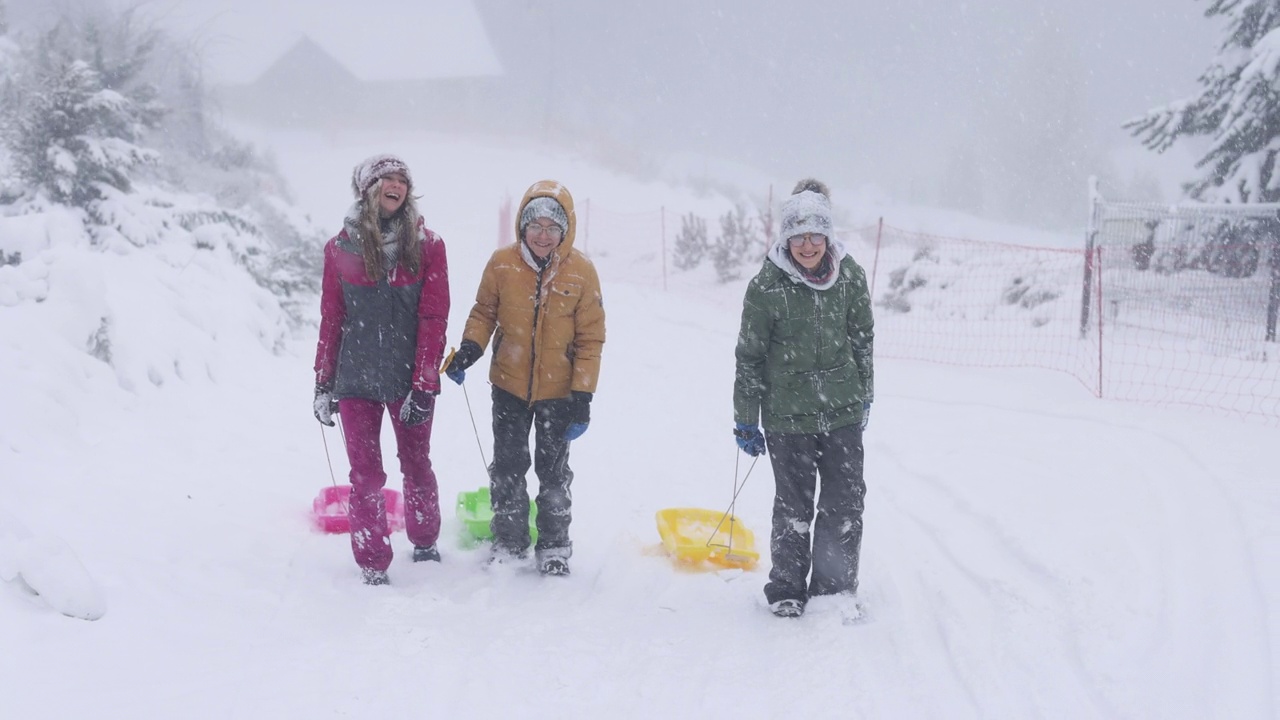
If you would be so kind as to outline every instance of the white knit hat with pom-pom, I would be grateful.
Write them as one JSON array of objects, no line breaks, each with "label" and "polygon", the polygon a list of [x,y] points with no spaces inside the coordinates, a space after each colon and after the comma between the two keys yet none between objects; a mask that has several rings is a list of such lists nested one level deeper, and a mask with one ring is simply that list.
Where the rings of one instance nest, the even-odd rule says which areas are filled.
[{"label": "white knit hat with pom-pom", "polygon": [[779,239],[784,240],[809,233],[821,234],[830,238],[833,234],[834,227],[829,192],[826,185],[817,180],[807,179],[799,182],[792,194],[782,203]]}]

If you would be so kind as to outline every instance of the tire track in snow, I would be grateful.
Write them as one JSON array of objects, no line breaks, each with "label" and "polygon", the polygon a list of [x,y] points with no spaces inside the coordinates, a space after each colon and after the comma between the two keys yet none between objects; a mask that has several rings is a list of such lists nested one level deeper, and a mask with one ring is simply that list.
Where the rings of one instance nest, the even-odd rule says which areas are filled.
[{"label": "tire track in snow", "polygon": [[[964,687],[977,716],[991,716],[994,702],[1004,706],[995,716],[1041,716],[1056,701],[1068,700],[1079,712],[1086,702],[1096,716],[1117,716],[1107,700],[1094,690],[1094,685],[1071,639],[1078,632],[1061,599],[1068,596],[1065,583],[1036,558],[1026,553],[995,521],[974,509],[971,504],[937,477],[911,469],[894,449],[878,444],[870,451],[896,467],[895,479],[909,479],[922,486],[923,494],[940,501],[942,508],[924,511],[912,510],[921,503],[904,501],[893,483],[881,481],[879,489],[898,512],[911,523],[928,542],[930,555],[944,560],[955,576],[966,584],[970,594],[981,598],[995,633],[1014,643],[1020,636],[1015,624],[1003,620],[1029,618],[1033,625],[1020,628],[1049,636],[1074,681],[1066,698],[1032,693],[1018,696],[1018,689],[1036,691],[1038,686],[1019,686],[1011,681],[994,687],[988,681],[1042,668],[1044,647],[1028,646],[1025,662],[992,666],[990,673],[972,667],[999,658],[978,656],[962,629],[973,625],[974,610],[962,608],[964,594],[953,584],[920,573],[921,597],[929,597],[934,630],[957,683]],[[1047,627],[1035,619],[1047,617],[1057,621]],[[966,556],[960,553],[961,546],[980,550]]]},{"label": "tire track in snow", "polygon": [[[1084,452],[1065,456],[1102,477],[1079,477],[1081,493],[1092,493],[1098,502],[1119,508],[1098,514],[1105,522],[1086,529],[1107,531],[1117,544],[1090,558],[1083,582],[1057,583],[1072,601],[1063,607],[1077,612],[1068,646],[1077,648],[1075,663],[1107,699],[1101,706],[1121,709],[1118,714],[1151,714],[1168,717],[1275,715],[1273,638],[1264,587],[1251,540],[1243,530],[1243,515],[1224,478],[1187,443],[1169,432],[1082,413],[1064,413],[1025,408],[1013,403],[1002,410],[1030,425],[1065,423],[1078,426],[1051,430],[1049,437],[1067,437]],[[937,402],[912,397],[931,410],[1002,409],[1001,403]],[[1019,551],[1015,542],[1010,547],[1033,567],[1044,563]],[[1123,572],[1126,561],[1135,572],[1130,576]]]}]

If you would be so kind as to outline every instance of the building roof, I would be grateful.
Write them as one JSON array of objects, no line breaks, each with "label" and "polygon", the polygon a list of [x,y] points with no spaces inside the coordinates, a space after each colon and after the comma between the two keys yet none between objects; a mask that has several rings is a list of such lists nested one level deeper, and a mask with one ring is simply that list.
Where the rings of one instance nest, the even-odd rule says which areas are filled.
[{"label": "building roof", "polygon": [[216,84],[244,84],[254,82],[271,70],[302,60],[324,63],[323,54],[359,81],[385,81],[501,75],[503,70],[472,2],[457,0],[382,0],[376,4],[352,3],[347,0],[311,0],[304,4],[266,0],[220,0],[213,4],[203,0],[170,0],[155,20],[181,37],[189,37],[204,54],[210,80]]},{"label": "building roof", "polygon": [[304,36],[291,48],[256,79],[255,85],[267,87],[280,88],[351,86],[359,82],[353,74],[309,37]]}]

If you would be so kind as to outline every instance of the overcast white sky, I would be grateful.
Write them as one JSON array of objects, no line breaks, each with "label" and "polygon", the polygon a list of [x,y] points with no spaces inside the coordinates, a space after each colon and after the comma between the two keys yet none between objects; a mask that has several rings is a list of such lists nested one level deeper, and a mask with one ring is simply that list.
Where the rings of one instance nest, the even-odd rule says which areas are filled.
[{"label": "overcast white sky", "polygon": [[[934,174],[960,146],[981,152],[1004,139],[1009,118],[1044,109],[1060,86],[1071,84],[1085,132],[1122,176],[1141,166],[1155,169],[1171,189],[1189,173],[1193,149],[1180,146],[1163,158],[1146,151],[1118,127],[1125,119],[1195,92],[1197,78],[1215,52],[1220,28],[1203,18],[1206,0],[985,0],[973,3],[942,0],[813,0],[797,3],[762,0],[610,0],[385,0],[369,5],[333,0],[148,0],[141,7],[200,48],[213,83],[249,83],[306,34],[359,77],[368,80],[507,73],[539,91],[547,106],[587,116],[591,127],[607,128],[621,143],[730,157],[780,174],[813,173],[838,181],[883,180],[887,186]],[[7,0],[15,15],[50,0]],[[1036,84],[1036,66],[1052,66],[1056,75]]]}]

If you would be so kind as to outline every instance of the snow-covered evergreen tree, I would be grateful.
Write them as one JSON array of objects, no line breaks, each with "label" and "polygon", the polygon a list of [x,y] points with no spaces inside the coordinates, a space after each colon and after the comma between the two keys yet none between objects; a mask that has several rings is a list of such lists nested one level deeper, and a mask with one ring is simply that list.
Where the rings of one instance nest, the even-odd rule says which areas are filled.
[{"label": "snow-covered evergreen tree", "polygon": [[44,190],[52,201],[88,209],[103,197],[106,187],[126,192],[131,188],[131,172],[138,166],[158,160],[158,153],[138,143],[143,130],[156,124],[161,114],[153,101],[154,93],[146,84],[136,82],[138,72],[145,63],[146,43],[132,45],[133,53],[123,60],[114,59],[106,37],[97,24],[90,24],[78,32],[61,25],[42,36],[35,50],[35,61],[19,92],[21,100],[9,142],[17,175],[31,188]]},{"label": "snow-covered evergreen tree", "polygon": [[4,0],[0,0],[0,202],[5,195],[4,178],[8,174],[9,158],[7,138],[10,136],[15,116],[16,100],[17,96],[14,77],[18,54],[18,47],[8,36],[9,27],[6,7]]},{"label": "snow-covered evergreen tree", "polygon": [[83,60],[72,60],[59,63],[45,78],[44,92],[30,103],[18,122],[13,148],[18,172],[31,185],[46,190],[53,201],[84,208],[103,196],[102,184],[124,191],[130,190],[130,172],[134,167],[157,158],[155,152],[134,144],[133,115],[129,101],[119,93],[103,87],[99,76]]},{"label": "snow-covered evergreen tree", "polygon": [[[32,22],[13,28],[15,43],[0,35],[0,214],[79,219],[91,248],[150,255],[152,247],[186,245],[194,253],[209,253],[231,264],[273,294],[290,327],[306,323],[320,276],[318,247],[326,232],[291,204],[284,181],[270,159],[220,126],[208,110],[198,52],[136,22],[134,13],[70,6],[52,18],[56,26]],[[0,237],[0,266],[25,262],[41,244]],[[48,290],[5,294],[0,282],[0,302],[43,301]],[[112,331],[109,324],[99,326],[106,344]]]},{"label": "snow-covered evergreen tree", "polygon": [[1226,20],[1225,37],[1216,56],[1198,79],[1202,89],[1197,95],[1171,103],[1125,123],[1126,127],[1150,149],[1163,152],[1182,136],[1203,136],[1212,138],[1212,145],[1197,164],[1205,173],[1185,188],[1191,197],[1202,201],[1233,203],[1280,201],[1280,178],[1275,169],[1280,146],[1280,16],[1280,0],[1211,0],[1205,14],[1208,18]]}]

